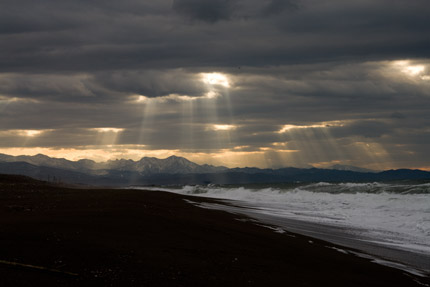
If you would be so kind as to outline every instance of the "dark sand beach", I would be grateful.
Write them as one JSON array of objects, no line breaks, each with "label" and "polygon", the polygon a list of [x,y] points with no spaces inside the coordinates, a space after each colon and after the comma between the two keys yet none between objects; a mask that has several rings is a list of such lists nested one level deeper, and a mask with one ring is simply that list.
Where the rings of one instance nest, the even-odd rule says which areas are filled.
[{"label": "dark sand beach", "polygon": [[[70,188],[50,185],[19,176],[0,176],[0,286],[255,286],[419,286],[423,283],[430,284],[428,278],[420,278],[421,284],[417,282],[417,278],[402,271],[372,263],[368,260],[328,248],[326,242],[290,233],[281,234],[248,221],[243,217],[222,211],[203,209],[186,202],[187,197],[163,192],[135,190]],[[193,201],[212,201],[193,197]]]}]

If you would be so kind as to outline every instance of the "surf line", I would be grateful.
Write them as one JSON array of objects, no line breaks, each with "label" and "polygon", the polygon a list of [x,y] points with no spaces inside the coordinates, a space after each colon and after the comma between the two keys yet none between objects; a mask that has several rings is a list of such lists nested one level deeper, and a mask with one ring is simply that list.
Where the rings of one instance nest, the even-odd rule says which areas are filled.
[{"label": "surf line", "polygon": [[71,276],[78,276],[79,274],[66,271],[62,271],[57,269],[48,268],[46,267],[33,265],[20,263],[16,262],[8,261],[4,260],[0,260],[0,264],[2,264],[17,267],[21,267],[31,269],[39,270],[57,273],[63,274]]}]

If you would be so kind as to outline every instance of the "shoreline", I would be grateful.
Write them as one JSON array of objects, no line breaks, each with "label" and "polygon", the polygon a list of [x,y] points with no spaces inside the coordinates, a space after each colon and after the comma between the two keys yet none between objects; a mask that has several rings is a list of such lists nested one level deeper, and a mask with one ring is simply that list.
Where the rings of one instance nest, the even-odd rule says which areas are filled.
[{"label": "shoreline", "polygon": [[235,214],[240,214],[251,218],[257,224],[263,225],[268,224],[268,229],[271,226],[277,226],[271,229],[286,231],[325,241],[330,244],[336,245],[335,249],[340,252],[352,254],[360,257],[367,258],[374,262],[401,270],[422,277],[428,277],[430,273],[430,255],[399,248],[394,248],[385,244],[352,234],[346,231],[347,227],[332,226],[327,224],[317,223],[262,213],[255,211],[255,208],[249,208],[241,205],[231,200],[221,200],[225,204],[209,203],[193,203],[197,206],[208,209],[221,210]]},{"label": "shoreline", "polygon": [[[280,233],[275,230],[250,222],[250,218],[217,210],[210,210],[194,206],[185,200],[203,203],[215,203],[220,201],[179,195],[163,192],[123,189],[75,189],[48,185],[37,181],[19,182],[13,179],[0,181],[0,286],[7,286],[229,286],[277,286],[281,285],[302,286],[420,286],[430,284],[430,280],[406,274],[401,271],[373,263],[368,259],[338,252],[337,245],[305,236],[288,232]],[[47,270],[33,268],[29,266],[43,267]],[[4,262],[19,264],[13,266]]]}]

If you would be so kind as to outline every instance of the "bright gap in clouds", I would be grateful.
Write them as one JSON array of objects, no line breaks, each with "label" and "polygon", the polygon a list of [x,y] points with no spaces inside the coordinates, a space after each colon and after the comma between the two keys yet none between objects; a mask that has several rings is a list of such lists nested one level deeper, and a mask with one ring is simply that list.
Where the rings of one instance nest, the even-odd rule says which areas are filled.
[{"label": "bright gap in clouds", "polygon": [[410,77],[417,77],[422,79],[423,80],[430,80],[430,76],[426,74],[426,66],[421,64],[415,64],[408,60],[401,60],[399,61],[395,61],[394,60],[393,65],[404,74]]},{"label": "bright gap in clouds", "polygon": [[328,122],[324,122],[316,124],[310,125],[285,125],[277,132],[280,133],[284,133],[292,130],[299,129],[321,128],[336,127],[342,126],[344,125],[344,121],[330,121]]},{"label": "bright gap in clouds", "polygon": [[218,73],[202,73],[202,79],[205,84],[212,85],[219,85],[227,88],[231,86],[230,85],[228,78],[224,74]]},{"label": "bright gap in clouds", "polygon": [[216,131],[226,131],[235,129],[237,127],[234,125],[212,125],[212,129]]},{"label": "bright gap in clouds", "polygon": [[18,136],[30,138],[36,137],[42,135],[43,133],[53,131],[52,129],[36,130],[25,130],[22,129],[18,130],[12,130],[0,131],[0,135],[5,135]]},{"label": "bright gap in clouds", "polygon": [[109,132],[114,133],[118,133],[123,131],[125,129],[119,128],[115,128],[107,127],[105,128],[96,128],[92,129],[94,130],[101,133],[107,133]]},{"label": "bright gap in clouds", "polygon": [[412,75],[418,75],[423,72],[424,72],[425,68],[425,67],[421,65],[418,65],[414,66],[407,66],[404,70],[404,72],[409,74]]},{"label": "bright gap in clouds", "polygon": [[23,130],[19,132],[19,134],[29,137],[34,137],[39,135],[43,133],[43,131],[35,130]]}]

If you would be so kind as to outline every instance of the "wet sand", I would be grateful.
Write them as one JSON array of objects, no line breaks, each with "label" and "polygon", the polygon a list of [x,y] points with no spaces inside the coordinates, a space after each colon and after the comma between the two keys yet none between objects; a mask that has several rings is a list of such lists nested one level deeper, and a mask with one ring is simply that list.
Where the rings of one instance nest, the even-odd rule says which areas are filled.
[{"label": "wet sand", "polygon": [[[75,189],[57,186],[51,186],[19,176],[0,176],[0,286],[228,286],[423,286],[416,282],[416,278],[398,270],[372,263],[368,260],[327,248],[328,243],[305,236],[289,233],[280,234],[271,229],[254,224],[244,217],[222,211],[199,208],[185,201],[216,202],[208,199],[190,198],[178,195],[153,191],[106,189]],[[420,278],[421,282],[430,284],[429,280]]]},{"label": "wet sand", "polygon": [[353,253],[359,253],[359,256],[371,256],[376,261],[393,266],[402,270],[406,270],[413,274],[420,274],[420,276],[428,276],[430,273],[430,255],[426,253],[404,249],[395,246],[391,246],[362,235],[363,231],[359,229],[347,229],[343,227],[311,222],[307,221],[268,214],[265,212],[259,212],[258,208],[243,206],[238,202],[231,200],[222,200],[226,204],[202,203],[203,204],[196,203],[196,205],[205,208],[223,210],[231,213],[240,214],[251,217],[261,223],[265,223],[279,227],[284,230],[323,240],[338,245],[345,247]]}]

